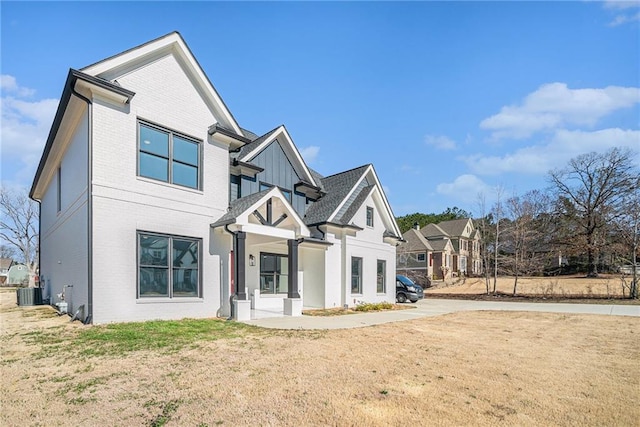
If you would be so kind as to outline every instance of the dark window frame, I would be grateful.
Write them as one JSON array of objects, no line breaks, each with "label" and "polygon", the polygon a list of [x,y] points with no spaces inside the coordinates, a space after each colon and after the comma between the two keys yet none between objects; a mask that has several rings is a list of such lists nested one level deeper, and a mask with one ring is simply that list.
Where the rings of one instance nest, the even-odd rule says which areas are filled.
[{"label": "dark window frame", "polygon": [[[136,297],[141,300],[152,299],[168,299],[178,301],[187,298],[203,298],[203,291],[202,252],[203,248],[202,239],[199,238],[138,230],[136,232],[136,261],[137,269],[136,292]],[[174,271],[183,269],[184,271],[188,269],[177,265],[174,265],[173,252],[175,240],[192,242],[197,244],[197,268],[196,277],[197,281],[196,290],[196,295],[176,295],[174,279]],[[168,243],[166,251],[166,266],[151,263],[147,264],[141,263],[141,242],[143,236],[162,238],[167,239]],[[149,268],[166,270],[167,290],[167,295],[143,295],[141,292],[141,273],[142,269],[151,269]],[[157,256],[155,249],[153,256]],[[187,268],[192,271],[194,268]],[[191,277],[191,271],[188,276]],[[161,251],[157,251],[161,255]]]},{"label": "dark window frame", "polygon": [[[376,283],[376,292],[379,294],[386,294],[386,260],[382,260],[378,259],[376,265],[377,269],[376,270],[377,274]],[[380,272],[380,267],[382,264],[382,272]]]},{"label": "dark window frame", "polygon": [[[288,271],[288,254],[283,254],[267,252],[260,252],[259,269],[259,279],[260,293],[263,294],[273,295],[286,294],[288,291],[289,282]],[[263,257],[275,257],[275,264],[279,265],[283,264],[278,260],[287,259],[287,268],[284,272],[275,270],[263,271]],[[263,286],[263,275],[266,278],[273,277],[273,289],[270,290]],[[284,290],[280,289],[280,280],[283,276],[287,278],[286,287]]]},{"label": "dark window frame", "polygon": [[[165,183],[182,188],[202,191],[203,183],[202,175],[203,141],[199,139],[160,125],[144,120],[138,119],[137,124],[137,176],[147,179]],[[156,131],[166,133],[168,138],[168,153],[166,157],[165,156],[148,150],[144,150],[141,145],[141,128],[143,126]],[[158,159],[165,159],[167,162],[167,179],[165,180],[141,174],[141,153]],[[174,157],[174,147],[175,143],[174,138],[178,138],[197,145],[197,164],[195,165],[182,160],[179,160]],[[196,186],[185,185],[174,181],[174,165],[180,165],[196,169]]]},{"label": "dark window frame", "polygon": [[367,227],[374,227],[374,208],[369,206],[367,206],[366,209],[366,223]]},{"label": "dark window frame", "polygon": [[[351,295],[362,295],[363,293],[362,282],[363,284],[363,258],[359,257],[351,256]],[[354,274],[354,262],[358,262],[358,274]],[[357,281],[357,285],[358,286],[354,287],[354,279],[358,280]]]},{"label": "dark window frame", "polygon": [[259,184],[259,191],[262,191],[276,187],[282,192],[289,202],[291,205],[293,202],[293,193],[291,190],[272,184],[266,182],[260,181]]}]

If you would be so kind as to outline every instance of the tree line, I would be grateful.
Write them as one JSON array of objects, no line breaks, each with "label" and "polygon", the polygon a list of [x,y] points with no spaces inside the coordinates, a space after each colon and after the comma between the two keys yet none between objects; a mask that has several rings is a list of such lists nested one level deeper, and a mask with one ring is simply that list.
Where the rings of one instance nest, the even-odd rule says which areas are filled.
[{"label": "tree line", "polygon": [[[640,235],[640,171],[636,159],[636,153],[629,149],[613,148],[603,153],[587,153],[571,159],[565,167],[548,172],[549,187],[544,190],[533,190],[521,195],[516,194],[506,195],[503,187],[496,188],[491,207],[486,204],[486,195],[478,194],[478,212],[473,221],[479,231],[487,291],[495,290],[498,275],[514,275],[514,295],[517,291],[518,278],[527,275],[550,275],[572,273],[583,273],[589,277],[597,277],[600,272],[617,272],[621,266],[626,266],[632,276],[628,294],[633,298],[638,298],[637,282]],[[403,233],[417,222],[422,226],[446,220],[473,217],[468,212],[454,207],[440,214],[411,214],[396,219]]]}]

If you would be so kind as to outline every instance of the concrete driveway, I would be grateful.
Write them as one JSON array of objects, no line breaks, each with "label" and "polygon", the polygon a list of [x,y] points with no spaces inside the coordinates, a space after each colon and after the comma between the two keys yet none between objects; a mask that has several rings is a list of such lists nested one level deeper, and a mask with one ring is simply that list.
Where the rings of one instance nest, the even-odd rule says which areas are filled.
[{"label": "concrete driveway", "polygon": [[491,301],[454,300],[430,298],[417,302],[412,309],[356,314],[322,317],[312,316],[290,317],[275,317],[250,320],[245,323],[267,328],[284,329],[340,329],[361,327],[439,315],[463,311],[526,311],[583,314],[590,314],[624,316],[640,316],[640,305],[577,304],[557,303],[536,303]]}]

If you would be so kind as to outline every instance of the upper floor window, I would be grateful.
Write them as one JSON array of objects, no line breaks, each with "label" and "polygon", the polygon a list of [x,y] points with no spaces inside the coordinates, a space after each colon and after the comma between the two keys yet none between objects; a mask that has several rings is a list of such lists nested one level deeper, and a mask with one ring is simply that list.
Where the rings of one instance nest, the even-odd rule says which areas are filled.
[{"label": "upper floor window", "polygon": [[373,227],[374,225],[374,212],[373,207],[367,207],[366,210],[366,225],[369,227]]},{"label": "upper floor window", "polygon": [[141,176],[195,189],[200,189],[200,157],[201,143],[196,140],[180,135],[172,131],[144,123],[139,123],[138,136],[139,141],[138,164],[138,174]]},{"label": "upper floor window", "polygon": [[[278,187],[290,203],[292,203],[292,192],[289,190]],[[259,191],[267,190],[274,187],[274,185],[262,182],[260,182]]]}]

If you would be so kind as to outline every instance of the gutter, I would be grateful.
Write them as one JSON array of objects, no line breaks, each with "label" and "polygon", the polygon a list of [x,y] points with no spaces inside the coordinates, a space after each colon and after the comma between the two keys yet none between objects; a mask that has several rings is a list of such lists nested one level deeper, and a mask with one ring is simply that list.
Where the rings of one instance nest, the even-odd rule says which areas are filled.
[{"label": "gutter", "polygon": [[92,226],[93,222],[92,213],[92,136],[92,101],[76,91],[75,82],[71,89],[72,94],[87,103],[87,111],[88,115],[87,132],[88,155],[87,160],[87,235],[88,252],[87,255],[88,259],[87,272],[87,313],[84,319],[82,320],[84,324],[88,324],[92,323],[93,307],[93,280],[92,282],[93,272],[92,264],[93,258],[93,245]]}]

